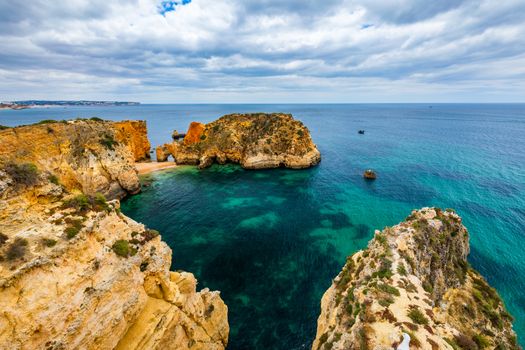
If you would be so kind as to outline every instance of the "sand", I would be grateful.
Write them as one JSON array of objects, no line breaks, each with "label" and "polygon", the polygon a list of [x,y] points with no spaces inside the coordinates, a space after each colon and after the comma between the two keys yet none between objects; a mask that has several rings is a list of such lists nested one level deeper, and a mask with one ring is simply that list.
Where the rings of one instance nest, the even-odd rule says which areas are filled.
[{"label": "sand", "polygon": [[144,162],[142,163],[135,163],[135,166],[139,174],[139,175],[146,174],[156,171],[164,169],[173,168],[177,166],[174,162]]}]

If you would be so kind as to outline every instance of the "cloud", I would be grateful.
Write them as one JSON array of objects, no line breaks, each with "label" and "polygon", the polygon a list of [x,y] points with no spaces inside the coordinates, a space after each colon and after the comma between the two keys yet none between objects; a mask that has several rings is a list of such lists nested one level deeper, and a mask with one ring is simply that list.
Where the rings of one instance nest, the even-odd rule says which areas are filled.
[{"label": "cloud", "polygon": [[278,100],[328,102],[455,100],[459,94],[468,101],[486,101],[488,95],[493,100],[524,101],[523,58],[525,54],[525,3],[521,0],[444,1],[396,0],[387,2],[376,0],[296,0],[284,1],[262,0],[186,0],[168,1],[146,0],[72,0],[65,2],[0,0],[0,92],[3,99],[47,98],[51,92],[66,98],[72,95],[84,98],[139,99],[145,102],[250,102]]}]

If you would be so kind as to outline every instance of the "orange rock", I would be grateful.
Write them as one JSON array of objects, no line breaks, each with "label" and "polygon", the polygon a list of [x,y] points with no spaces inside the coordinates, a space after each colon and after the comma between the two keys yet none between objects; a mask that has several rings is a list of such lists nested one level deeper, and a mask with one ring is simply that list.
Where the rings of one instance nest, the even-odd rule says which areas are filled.
[{"label": "orange rock", "polygon": [[189,145],[197,143],[201,141],[201,137],[204,133],[205,125],[201,123],[197,122],[192,122],[189,127],[188,131],[185,137],[184,138],[184,145]]},{"label": "orange rock", "polygon": [[117,141],[129,146],[134,156],[134,160],[137,162],[146,160],[150,158],[150,143],[147,136],[147,129],[145,121],[135,121],[129,120],[127,121],[115,122],[113,124],[115,131],[115,138]]}]

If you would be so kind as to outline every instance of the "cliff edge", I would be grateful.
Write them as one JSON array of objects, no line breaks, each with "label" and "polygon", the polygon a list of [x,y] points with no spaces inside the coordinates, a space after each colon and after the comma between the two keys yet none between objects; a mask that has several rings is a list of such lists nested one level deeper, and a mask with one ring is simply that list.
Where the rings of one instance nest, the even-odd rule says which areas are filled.
[{"label": "cliff edge", "polygon": [[404,222],[375,233],[367,248],[347,258],[346,264],[322,298],[316,337],[312,349],[396,349],[403,340],[403,336],[410,339],[410,349],[453,349],[519,349],[512,326],[512,320],[497,292],[491,288],[481,275],[469,266],[466,259],[469,252],[469,241],[467,229],[462,225],[461,218],[451,210],[443,211],[437,208],[424,208],[413,212]]},{"label": "cliff edge", "polygon": [[191,123],[189,129],[181,143],[175,142],[157,148],[157,157],[158,161],[165,161],[170,154],[178,164],[186,164],[197,165],[201,168],[207,167],[214,163],[223,164],[229,162],[237,163],[247,169],[258,169],[284,167],[297,169],[310,167],[319,163],[321,158],[320,153],[310,137],[310,133],[303,123],[295,119],[289,114],[274,113],[270,114],[262,113],[255,113],[251,114],[234,114],[226,115],[211,123],[205,124],[195,122]]},{"label": "cliff edge", "polygon": [[38,124],[5,129],[0,131],[0,168],[15,164],[33,164],[40,170],[48,173],[69,189],[78,189],[87,194],[93,194],[100,193],[111,199],[124,197],[128,194],[133,194],[140,191],[140,184],[134,163],[148,158],[150,146],[147,136],[147,130],[145,121],[130,121],[114,122],[98,120],[78,120],[57,122],[49,120],[43,121]]},{"label": "cliff edge", "polygon": [[133,162],[145,154],[147,137],[141,123],[130,122],[116,123],[97,121],[73,121],[21,127],[0,131],[0,269],[0,349],[218,349],[224,349],[228,341],[227,307],[218,293],[203,289],[197,292],[197,281],[191,273],[170,271],[172,250],[162,241],[159,233],[127,217],[120,212],[118,199],[107,201],[103,193],[117,197],[140,190],[140,185]]}]

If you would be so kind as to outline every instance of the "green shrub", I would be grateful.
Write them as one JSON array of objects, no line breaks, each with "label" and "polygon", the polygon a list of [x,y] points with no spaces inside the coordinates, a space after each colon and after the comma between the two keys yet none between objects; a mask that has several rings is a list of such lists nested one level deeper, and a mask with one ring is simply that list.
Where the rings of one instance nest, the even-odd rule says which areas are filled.
[{"label": "green shrub", "polygon": [[112,246],[112,250],[119,256],[124,257],[128,257],[136,254],[136,249],[130,246],[129,242],[126,240],[117,240]]},{"label": "green shrub", "polygon": [[98,117],[94,117],[90,118],[91,121],[95,121],[99,122],[104,121],[104,120]]},{"label": "green shrub", "polygon": [[48,180],[52,183],[56,185],[59,185],[60,184],[59,179],[56,175],[52,174],[48,175]]},{"label": "green shrub", "polygon": [[1,125],[0,126],[0,130],[3,130],[11,128],[12,127]]},{"label": "green shrub", "polygon": [[394,302],[393,298],[389,296],[385,298],[379,299],[378,303],[382,306],[384,307],[388,307],[390,305],[394,303]]},{"label": "green shrub", "polygon": [[35,185],[38,181],[38,177],[39,173],[38,169],[35,164],[31,163],[25,163],[19,164],[13,163],[9,163],[4,167],[4,171],[13,179],[16,184],[21,185],[30,186]]},{"label": "green shrub", "polygon": [[47,247],[52,247],[56,245],[57,241],[53,239],[45,238],[42,239],[42,244]]},{"label": "green shrub", "polygon": [[372,278],[379,277],[377,278],[382,279],[384,278],[389,279],[393,274],[391,270],[392,263],[393,262],[388,259],[382,256],[381,261],[380,269],[372,274]]},{"label": "green shrub", "polygon": [[108,134],[104,134],[99,141],[100,143],[101,144],[107,148],[107,149],[114,150],[114,146],[118,146],[118,142],[114,139],[113,135]]},{"label": "green shrub", "polygon": [[432,284],[428,281],[424,281],[423,284],[423,288],[426,292],[431,293],[433,292],[433,288]]},{"label": "green shrub", "polygon": [[407,272],[404,264],[403,263],[399,263],[398,268],[397,266],[397,271],[400,275],[405,276],[407,275]]},{"label": "green shrub", "polygon": [[80,228],[73,226],[68,226],[67,228],[66,226],[65,232],[68,239],[72,239],[73,238],[80,232]]},{"label": "green shrub", "polygon": [[418,309],[417,308],[413,308],[409,311],[408,316],[414,323],[422,325],[426,325],[428,324],[428,320],[426,316]]},{"label": "green shrub", "polygon": [[480,349],[488,348],[490,345],[490,344],[489,340],[485,337],[479,334],[478,335],[474,335],[473,338],[474,342],[477,344]]},{"label": "green shrub", "polygon": [[394,287],[384,283],[380,284],[378,284],[377,288],[382,291],[396,296],[400,296],[400,293],[398,289]]},{"label": "green shrub", "polygon": [[375,238],[379,243],[383,245],[387,243],[386,238],[386,236],[382,234],[377,234],[375,237]]},{"label": "green shrub", "polygon": [[449,338],[444,338],[445,341],[455,350],[459,350],[458,346],[455,341]]},{"label": "green shrub", "polygon": [[62,208],[73,208],[80,213],[84,213],[89,210],[102,211],[102,210],[109,211],[111,210],[103,194],[98,193],[94,197],[83,194],[78,195],[71,199],[64,201]]},{"label": "green shrub", "polygon": [[47,124],[58,123],[58,121],[57,120],[45,119],[46,120],[42,120],[36,123],[36,125]]},{"label": "green shrub", "polygon": [[88,210],[90,207],[90,202],[89,197],[84,194],[80,194],[75,197],[64,202],[63,207],[66,208],[73,208],[80,212]]},{"label": "green shrub", "polygon": [[352,315],[353,311],[353,307],[352,304],[347,304],[346,307],[346,312],[350,315]]},{"label": "green shrub", "polygon": [[103,210],[108,211],[110,211],[110,208],[108,204],[104,195],[100,193],[97,193],[93,200],[94,205],[93,208],[94,210],[99,211]]},{"label": "green shrub", "polygon": [[26,239],[17,237],[15,240],[8,248],[6,254],[7,259],[10,261],[16,260],[22,258],[26,253],[28,242]]},{"label": "green shrub", "polygon": [[323,333],[319,339],[319,349],[328,339],[328,335],[329,337],[328,333],[324,333],[324,335]]}]

